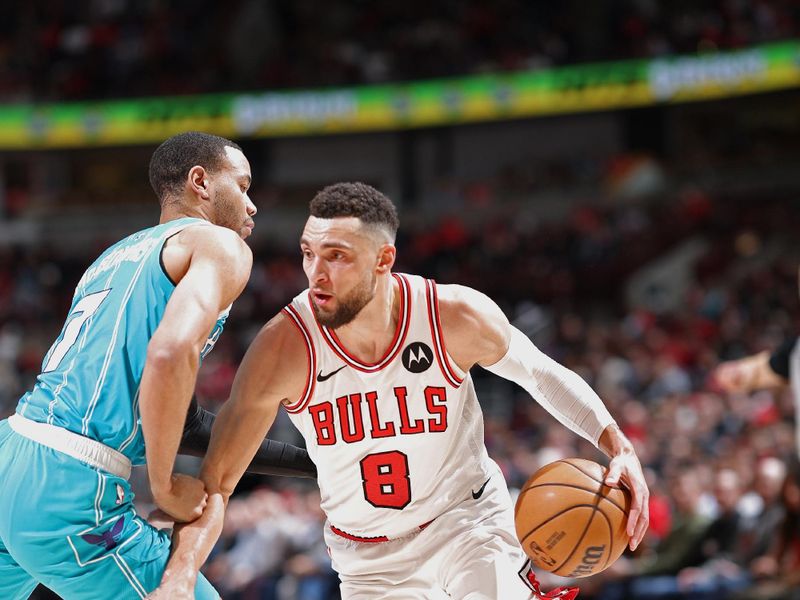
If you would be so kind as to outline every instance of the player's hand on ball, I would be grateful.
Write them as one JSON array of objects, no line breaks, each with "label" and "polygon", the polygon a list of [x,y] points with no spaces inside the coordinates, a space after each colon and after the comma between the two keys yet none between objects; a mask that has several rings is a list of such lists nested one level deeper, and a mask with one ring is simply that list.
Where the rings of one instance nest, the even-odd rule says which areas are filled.
[{"label": "player's hand on ball", "polygon": [[172,474],[169,490],[153,490],[154,499],[157,506],[179,523],[192,521],[200,517],[207,502],[207,494],[203,482],[196,478],[181,474]]},{"label": "player's hand on ball", "polygon": [[629,546],[631,550],[635,550],[641,542],[649,525],[649,490],[645,480],[641,465],[636,455],[631,452],[623,452],[612,458],[605,479],[605,484],[612,487],[617,487],[620,483],[631,491],[631,505],[628,517],[627,533],[630,538]]}]

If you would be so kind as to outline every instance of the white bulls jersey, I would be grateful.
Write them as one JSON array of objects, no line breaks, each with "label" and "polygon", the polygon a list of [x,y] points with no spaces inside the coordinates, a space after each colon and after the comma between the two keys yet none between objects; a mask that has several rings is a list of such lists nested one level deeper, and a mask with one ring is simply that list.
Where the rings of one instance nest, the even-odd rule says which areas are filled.
[{"label": "white bulls jersey", "polygon": [[393,274],[400,288],[399,317],[395,336],[384,357],[374,364],[365,364],[350,354],[338,339],[334,331],[316,322],[307,290],[296,297],[284,310],[307,342],[309,376],[303,397],[286,408],[293,422],[305,438],[309,454],[317,466],[323,508],[334,532],[355,540],[378,541],[400,537],[424,527],[436,517],[470,496],[487,478],[493,467],[484,446],[482,414],[470,375],[463,373],[447,354],[442,338],[435,283],[417,276]]}]

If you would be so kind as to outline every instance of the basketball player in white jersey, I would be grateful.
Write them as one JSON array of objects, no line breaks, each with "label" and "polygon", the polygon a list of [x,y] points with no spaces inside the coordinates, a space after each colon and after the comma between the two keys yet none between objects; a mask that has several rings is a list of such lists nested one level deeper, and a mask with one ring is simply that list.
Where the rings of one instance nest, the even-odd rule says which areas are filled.
[{"label": "basketball player in white jersey", "polygon": [[[598,397],[579,376],[539,352],[525,335],[511,326],[499,307],[482,293],[459,285],[439,285],[422,277],[392,273],[398,222],[394,206],[381,192],[358,182],[325,187],[314,199],[300,242],[309,287],[263,328],[250,347],[237,373],[230,400],[219,413],[201,475],[209,491],[230,495],[282,404],[303,436],[316,467],[327,521],[325,535],[345,600],[458,598],[508,600],[528,598],[575,598],[576,590],[561,589],[542,596],[514,533],[513,508],[503,476],[484,447],[482,414],[468,370],[477,364],[524,387],[563,424],[600,447],[611,459],[606,483],[627,485],[633,497],[628,528],[631,549],[639,545],[648,525],[648,491],[635,453]],[[191,587],[192,569],[206,550],[179,545],[159,593],[170,598]]]}]

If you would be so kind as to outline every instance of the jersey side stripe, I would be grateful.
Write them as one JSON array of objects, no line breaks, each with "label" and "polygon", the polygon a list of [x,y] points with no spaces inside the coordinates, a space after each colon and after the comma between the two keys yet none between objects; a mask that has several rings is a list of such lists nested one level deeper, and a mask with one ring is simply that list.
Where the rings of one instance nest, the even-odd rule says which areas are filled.
[{"label": "jersey side stripe", "polygon": [[456,374],[450,363],[446,353],[444,343],[441,332],[441,324],[439,316],[438,301],[435,284],[432,280],[426,280],[427,294],[427,302],[429,321],[436,354],[437,360],[444,376],[448,383],[455,388],[459,387],[463,379]]},{"label": "jersey side stripe", "polygon": [[133,421],[133,426],[130,436],[116,449],[120,452],[124,451],[135,438],[138,431],[139,420],[138,417],[138,407],[139,403],[140,387],[137,387],[132,407]]},{"label": "jersey side stripe", "polygon": [[287,412],[294,413],[300,412],[305,408],[312,397],[315,385],[316,362],[316,355],[312,339],[302,319],[293,306],[289,305],[282,309],[301,334],[306,344],[307,356],[308,376],[303,394],[296,403],[283,405]]}]

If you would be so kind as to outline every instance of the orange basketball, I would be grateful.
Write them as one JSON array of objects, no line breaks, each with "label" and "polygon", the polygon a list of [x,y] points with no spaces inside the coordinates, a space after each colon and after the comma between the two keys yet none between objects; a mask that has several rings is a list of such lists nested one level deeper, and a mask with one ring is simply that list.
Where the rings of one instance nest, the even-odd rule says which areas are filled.
[{"label": "orange basketball", "polygon": [[515,509],[516,532],[524,550],[537,567],[564,577],[585,577],[603,571],[619,558],[630,540],[626,532],[627,517],[631,502],[630,492],[623,488],[613,488],[603,484],[606,468],[592,461],[576,458],[570,458],[553,462],[539,469],[527,482],[519,494]]}]

